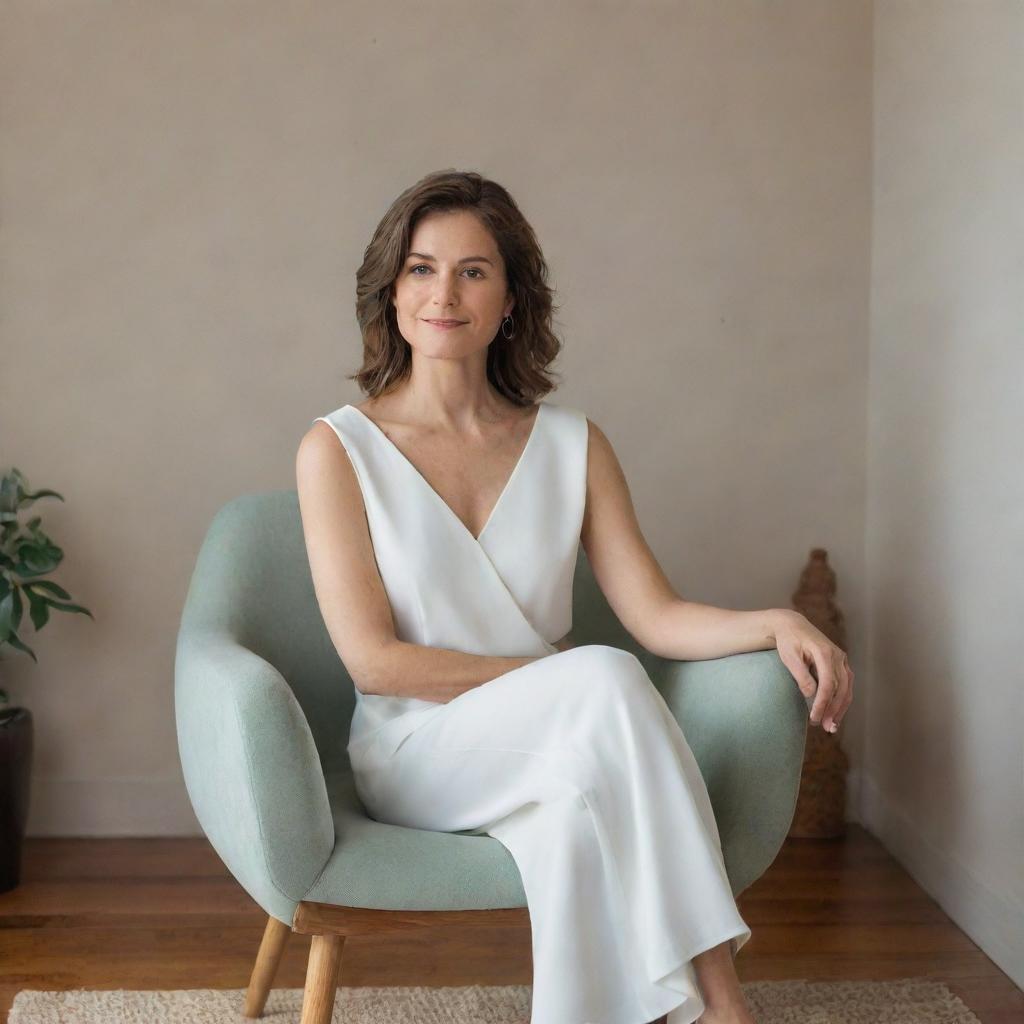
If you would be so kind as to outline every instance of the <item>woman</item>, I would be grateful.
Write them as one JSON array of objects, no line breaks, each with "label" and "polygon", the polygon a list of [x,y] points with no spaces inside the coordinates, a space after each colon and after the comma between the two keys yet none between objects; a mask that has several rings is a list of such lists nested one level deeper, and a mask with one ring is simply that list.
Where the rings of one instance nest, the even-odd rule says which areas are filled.
[{"label": "woman", "polygon": [[364,342],[364,365],[354,377],[369,398],[315,420],[298,448],[296,481],[315,592],[329,633],[357,689],[348,749],[359,796],[377,820],[418,828],[493,835],[511,851],[527,892],[533,944],[532,1024],[643,1024],[667,1014],[668,1024],[752,1024],[732,960],[751,935],[733,900],[707,790],[684,735],[637,658],[612,646],[571,644],[572,574],[581,542],[603,593],[623,624],[645,648],[665,657],[694,660],[777,646],[805,697],[816,695],[811,720],[836,725],[850,704],[852,675],[844,654],[797,612],[737,612],[686,602],[676,595],[640,533],[622,471],[605,434],[579,410],[543,400],[553,386],[546,370],[558,352],[545,262],[532,230],[504,188],[473,173],[442,171],[426,177],[397,198],[377,228],[357,276],[357,311]]}]

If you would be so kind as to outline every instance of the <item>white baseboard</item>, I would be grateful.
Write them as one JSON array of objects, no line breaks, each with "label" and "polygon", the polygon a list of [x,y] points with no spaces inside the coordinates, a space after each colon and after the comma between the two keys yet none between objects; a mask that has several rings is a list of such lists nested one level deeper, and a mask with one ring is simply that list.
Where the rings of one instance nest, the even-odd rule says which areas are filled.
[{"label": "white baseboard", "polygon": [[1024,988],[1024,906],[1009,893],[994,891],[964,863],[932,843],[910,816],[886,797],[868,775],[862,773],[860,813],[863,826],[874,834],[915,880],[943,909],[950,917],[1018,987]]},{"label": "white baseboard", "polygon": [[31,782],[29,813],[26,830],[27,837],[99,837],[202,836],[203,832],[193,812],[183,780],[179,776],[167,779],[104,778],[83,780],[34,777]]}]

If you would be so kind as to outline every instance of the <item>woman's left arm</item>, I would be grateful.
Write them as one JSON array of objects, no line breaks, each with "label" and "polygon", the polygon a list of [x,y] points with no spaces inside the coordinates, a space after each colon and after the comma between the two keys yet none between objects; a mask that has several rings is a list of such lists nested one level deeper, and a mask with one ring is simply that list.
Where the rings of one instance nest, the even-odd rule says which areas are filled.
[{"label": "woman's left arm", "polygon": [[815,698],[809,714],[811,724],[820,724],[829,732],[835,732],[852,700],[854,675],[846,654],[804,616],[795,610],[780,608],[757,611],[735,611],[683,600],[677,596],[662,606],[650,626],[647,649],[663,657],[684,660],[712,659],[735,653],[776,648],[805,698]]},{"label": "woman's left arm", "polygon": [[834,732],[852,700],[853,673],[845,653],[798,611],[780,608],[757,611],[728,610],[683,599],[675,592],[642,535],[625,477],[611,444],[598,426],[589,420],[587,494],[581,541],[602,592],[624,627],[647,650],[662,657],[680,660],[705,660],[741,653],[776,648],[805,698],[814,698],[810,721]]}]

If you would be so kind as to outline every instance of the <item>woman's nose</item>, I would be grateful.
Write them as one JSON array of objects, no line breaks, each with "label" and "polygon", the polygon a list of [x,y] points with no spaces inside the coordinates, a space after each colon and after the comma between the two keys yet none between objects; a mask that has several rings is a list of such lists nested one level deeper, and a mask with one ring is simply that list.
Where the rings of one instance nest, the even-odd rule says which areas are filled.
[{"label": "woman's nose", "polygon": [[443,274],[438,274],[436,278],[435,291],[435,299],[443,303],[455,294],[457,283],[454,278]]}]

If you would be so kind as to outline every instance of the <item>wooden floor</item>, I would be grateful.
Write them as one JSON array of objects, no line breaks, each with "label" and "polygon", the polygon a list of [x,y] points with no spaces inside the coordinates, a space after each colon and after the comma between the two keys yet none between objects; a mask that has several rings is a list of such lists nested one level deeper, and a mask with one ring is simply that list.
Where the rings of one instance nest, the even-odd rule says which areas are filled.
[{"label": "wooden floor", "polygon": [[[0,896],[0,1024],[5,1024],[15,993],[21,989],[108,989],[246,988],[263,930],[266,916],[233,879],[205,839],[27,839],[21,886]],[[985,1024],[1020,1024],[1024,1019],[1024,996],[864,829],[853,824],[844,840],[788,840],[773,866],[739,898],[739,908],[753,935],[736,962],[741,981],[768,979],[854,979],[929,978],[944,981]],[[346,943],[341,982],[346,985],[424,985],[529,984],[531,976],[529,934],[504,938],[483,931],[477,941],[451,944],[426,936],[386,942]],[[310,938],[292,934],[275,986],[302,988]]]}]

